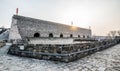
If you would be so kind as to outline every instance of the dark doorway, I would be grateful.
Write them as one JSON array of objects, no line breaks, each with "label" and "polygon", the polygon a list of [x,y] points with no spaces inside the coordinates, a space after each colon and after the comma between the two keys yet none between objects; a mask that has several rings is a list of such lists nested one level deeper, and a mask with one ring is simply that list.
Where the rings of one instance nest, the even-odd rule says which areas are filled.
[{"label": "dark doorway", "polygon": [[49,37],[53,37],[53,34],[51,33],[50,32]]},{"label": "dark doorway", "polygon": [[80,37],[80,35],[77,36]]},{"label": "dark doorway", "polygon": [[60,35],[60,38],[64,37],[63,36],[62,32]]},{"label": "dark doorway", "polygon": [[73,37],[72,33],[71,35],[70,33],[70,37]]},{"label": "dark doorway", "polygon": [[89,38],[89,36],[86,37]]},{"label": "dark doorway", "polygon": [[39,33],[35,33],[34,36],[35,37],[40,37],[40,34]]},{"label": "dark doorway", "polygon": [[83,38],[85,38],[85,35],[83,35]]}]

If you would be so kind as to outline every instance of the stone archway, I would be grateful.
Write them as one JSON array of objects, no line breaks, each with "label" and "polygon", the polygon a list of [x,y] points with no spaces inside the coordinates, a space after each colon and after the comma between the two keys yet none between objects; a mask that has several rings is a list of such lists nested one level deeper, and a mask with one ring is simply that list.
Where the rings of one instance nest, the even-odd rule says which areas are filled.
[{"label": "stone archway", "polygon": [[40,35],[39,33],[35,33],[34,36],[35,37],[37,38],[41,36]]},{"label": "stone archway", "polygon": [[77,36],[80,38],[80,35]]},{"label": "stone archway", "polygon": [[85,35],[83,35],[83,38],[85,38]]},{"label": "stone archway", "polygon": [[73,34],[70,34],[70,37],[73,37]]},{"label": "stone archway", "polygon": [[60,38],[64,37],[63,36],[62,32],[60,35]]},{"label": "stone archway", "polygon": [[49,33],[49,37],[53,37],[53,34],[51,33]]}]

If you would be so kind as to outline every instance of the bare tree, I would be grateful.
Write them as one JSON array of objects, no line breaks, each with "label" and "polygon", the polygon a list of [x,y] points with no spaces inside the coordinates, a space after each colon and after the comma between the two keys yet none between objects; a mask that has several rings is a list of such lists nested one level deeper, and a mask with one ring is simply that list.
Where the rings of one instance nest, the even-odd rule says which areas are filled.
[{"label": "bare tree", "polygon": [[117,36],[116,35],[116,31],[110,31],[110,33],[112,36],[113,37]]},{"label": "bare tree", "polygon": [[120,35],[120,30],[116,32],[118,33],[119,37]]},{"label": "bare tree", "polygon": [[109,32],[107,35],[108,40],[109,39],[111,38],[111,34]]}]

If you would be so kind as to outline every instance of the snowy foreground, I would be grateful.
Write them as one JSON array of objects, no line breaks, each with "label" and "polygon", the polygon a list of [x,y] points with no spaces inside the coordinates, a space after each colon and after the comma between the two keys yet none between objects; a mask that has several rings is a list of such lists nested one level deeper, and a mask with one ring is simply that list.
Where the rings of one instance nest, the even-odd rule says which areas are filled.
[{"label": "snowy foreground", "polygon": [[115,46],[100,52],[98,52],[89,56],[83,58],[73,62],[68,63],[64,63],[51,61],[41,60],[30,58],[19,57],[15,56],[9,55],[6,54],[7,50],[10,47],[7,45],[0,49],[0,71],[120,71],[120,44]]}]

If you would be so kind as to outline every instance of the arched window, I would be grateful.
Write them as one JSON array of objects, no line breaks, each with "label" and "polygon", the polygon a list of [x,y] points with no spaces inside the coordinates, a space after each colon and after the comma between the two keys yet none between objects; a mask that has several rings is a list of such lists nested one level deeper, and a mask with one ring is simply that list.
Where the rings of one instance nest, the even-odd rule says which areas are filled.
[{"label": "arched window", "polygon": [[40,34],[39,33],[35,33],[34,36],[35,37],[40,37]]},{"label": "arched window", "polygon": [[70,33],[70,37],[73,37],[72,33],[71,35]]},{"label": "arched window", "polygon": [[63,36],[62,32],[60,35],[60,38],[64,37]]},{"label": "arched window", "polygon": [[80,37],[80,35],[77,36]]},{"label": "arched window", "polygon": [[49,37],[53,37],[53,34],[51,33],[50,32]]},{"label": "arched window", "polygon": [[83,38],[85,38],[85,35],[83,35]]}]

